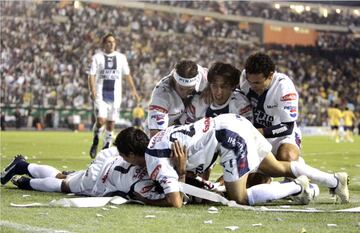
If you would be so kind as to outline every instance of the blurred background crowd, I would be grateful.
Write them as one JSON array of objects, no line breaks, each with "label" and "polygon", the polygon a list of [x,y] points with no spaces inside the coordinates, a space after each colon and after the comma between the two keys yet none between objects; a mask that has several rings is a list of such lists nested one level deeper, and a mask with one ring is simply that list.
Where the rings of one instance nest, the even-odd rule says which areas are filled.
[{"label": "blurred background crowd", "polygon": [[[169,72],[180,59],[190,59],[208,68],[214,61],[225,61],[243,70],[245,59],[251,54],[257,51],[264,51],[274,59],[278,71],[288,74],[294,81],[301,98],[299,124],[305,126],[320,126],[326,124],[326,109],[333,102],[350,108],[356,113],[360,113],[360,33],[355,31],[360,24],[360,15],[349,6],[325,12],[315,8],[307,9],[303,8],[301,14],[293,7],[270,3],[230,1],[152,1],[145,3],[154,7],[109,6],[95,3],[71,2],[19,2],[1,1],[1,20],[1,109],[9,108],[23,116],[25,125],[26,117],[33,116],[37,109],[65,109],[64,116],[74,109],[80,110],[91,116],[92,107],[87,84],[87,71],[91,57],[100,46],[100,39],[106,32],[113,32],[117,37],[119,51],[126,54],[139,93],[142,97],[142,106],[146,109],[154,85]],[[340,26],[347,29],[334,31],[324,30],[317,33],[316,43],[312,46],[263,43],[261,23],[244,24],[222,16],[233,16],[252,17],[252,21],[269,19],[278,21]],[[137,105],[125,86],[123,96],[122,110],[129,111]],[[56,111],[51,111],[50,118],[60,118],[60,126],[70,122]],[[200,11],[201,15],[186,14],[186,10]],[[38,116],[36,121],[45,121],[46,115]],[[158,6],[165,10],[154,10]],[[85,121],[92,121],[89,117]]]}]

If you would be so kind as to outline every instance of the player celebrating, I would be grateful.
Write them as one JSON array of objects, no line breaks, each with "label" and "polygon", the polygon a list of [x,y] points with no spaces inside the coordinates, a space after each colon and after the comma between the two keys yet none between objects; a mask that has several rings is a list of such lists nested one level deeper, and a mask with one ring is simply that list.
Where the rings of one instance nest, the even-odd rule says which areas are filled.
[{"label": "player celebrating", "polygon": [[133,94],[139,103],[140,98],[137,93],[130,71],[127,59],[126,59],[125,55],[115,50],[116,46],[115,36],[111,33],[104,36],[102,40],[103,50],[97,53],[92,57],[92,61],[88,73],[88,84],[91,97],[94,102],[96,121],[93,128],[94,133],[92,147],[91,145],[90,154],[91,158],[95,158],[96,154],[102,127],[106,122],[106,128],[103,143],[103,148],[108,148],[112,142],[112,132],[114,128],[115,121],[119,116],[121,102],[122,84],[122,77],[124,76],[129,83]]},{"label": "player celebrating", "polygon": [[148,126],[151,136],[155,135],[158,131],[162,130],[175,123],[176,123],[184,112],[187,104],[191,99],[195,93],[203,91],[207,83],[207,69],[196,64],[195,62],[187,60],[183,60],[176,64],[174,71],[173,69],[170,74],[160,80],[160,81],[154,88],[148,110]]},{"label": "player celebrating", "polygon": [[[108,196],[119,195],[138,199],[148,204],[157,205],[161,206],[165,204],[164,195],[153,181],[150,180],[144,164],[141,166],[135,166],[127,162],[120,156],[117,147],[111,147],[100,152],[86,170],[75,172],[65,176],[61,174],[59,170],[47,165],[41,165],[33,163],[28,163],[22,155],[16,156],[12,163],[7,166],[1,174],[1,184],[5,185],[10,179],[17,186],[22,189],[43,191],[48,192],[57,192],[72,193],[89,196]],[[149,140],[147,136],[140,130],[133,128],[129,128],[129,130],[120,132],[115,141],[115,145],[121,145],[121,153],[128,155],[130,154],[144,158],[144,153]],[[14,176],[25,174],[32,178],[24,176]],[[125,141],[120,142],[120,138]]]},{"label": "player celebrating", "polygon": [[248,57],[246,61],[245,68],[240,77],[240,88],[246,95],[250,101],[253,108],[254,120],[253,124],[259,131],[272,144],[272,152],[278,160],[285,161],[294,161],[298,160],[300,155],[301,133],[297,126],[296,121],[298,117],[298,101],[299,97],[294,85],[290,78],[284,74],[275,71],[275,65],[270,57],[263,53],[257,53]]},{"label": "player celebrating", "polygon": [[182,123],[191,123],[204,117],[214,117],[221,114],[228,113],[234,113],[239,114],[245,117],[252,122],[252,113],[250,104],[246,97],[239,90],[235,90],[239,82],[240,72],[239,70],[230,64],[219,62],[215,62],[210,68],[208,74],[208,84],[212,99],[212,102],[208,105],[201,95],[196,94],[186,109],[186,114],[183,115],[180,121]]},{"label": "player celebrating", "polygon": [[[256,204],[285,197],[292,194],[300,193],[304,194],[304,204],[308,203],[311,198],[309,180],[303,174],[313,181],[326,186],[345,203],[349,201],[348,176],[346,172],[331,174],[323,172],[297,161],[277,161],[271,151],[271,145],[248,120],[238,115],[232,114],[223,114],[213,118],[204,118],[192,124],[180,126],[172,126],[158,133],[151,139],[145,156],[148,173],[152,179],[160,183],[165,193],[168,204],[177,207],[182,207],[182,200],[178,181],[184,179],[186,172],[192,172],[196,174],[204,173],[220,156],[220,162],[223,167],[225,186],[229,198],[241,204]],[[290,177],[298,177],[295,181],[283,183],[275,183],[256,185],[246,190],[247,177],[250,173],[259,170],[273,177],[283,176]],[[186,169],[176,171],[170,159],[171,147],[176,140],[186,148],[187,158]],[[124,154],[124,159],[131,163],[137,164],[144,161],[134,161],[132,156],[128,157]]]}]

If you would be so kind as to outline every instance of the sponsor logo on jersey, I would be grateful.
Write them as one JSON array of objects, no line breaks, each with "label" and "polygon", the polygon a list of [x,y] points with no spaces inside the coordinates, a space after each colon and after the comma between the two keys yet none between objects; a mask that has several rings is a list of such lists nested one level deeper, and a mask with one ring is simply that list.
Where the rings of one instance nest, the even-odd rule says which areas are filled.
[{"label": "sponsor logo on jersey", "polygon": [[163,125],[165,122],[164,118],[166,117],[164,115],[156,114],[157,115],[153,115],[152,114],[151,119],[155,119],[156,123],[159,125]]},{"label": "sponsor logo on jersey", "polygon": [[287,94],[281,97],[280,100],[283,101],[287,101],[296,100],[297,98],[297,94],[295,93],[291,93]]},{"label": "sponsor logo on jersey", "polygon": [[297,113],[290,113],[290,115],[293,119],[294,118],[297,116]]},{"label": "sponsor logo on jersey", "polygon": [[160,163],[159,165],[157,165],[151,174],[150,177],[152,180],[156,180],[156,176],[157,178],[159,171],[160,173],[161,165]]},{"label": "sponsor logo on jersey", "polygon": [[154,148],[155,144],[161,141],[161,140],[165,133],[165,131],[161,131],[159,132],[152,137],[150,143],[149,148],[151,148],[149,149]]},{"label": "sponsor logo on jersey", "polygon": [[204,133],[208,131],[210,127],[210,118],[205,118],[204,122],[205,128],[203,130]]},{"label": "sponsor logo on jersey", "polygon": [[266,114],[265,112],[257,110],[255,110],[254,113],[254,117],[255,123],[256,123],[263,126],[267,127],[271,126],[273,121],[274,121],[274,117]]},{"label": "sponsor logo on jersey", "polygon": [[291,117],[295,118],[297,115],[297,108],[294,106],[284,106],[284,107],[285,110],[289,110],[290,114]]},{"label": "sponsor logo on jersey", "polygon": [[168,113],[168,110],[160,106],[154,105],[150,105],[149,108],[150,111],[158,111],[164,113]]}]

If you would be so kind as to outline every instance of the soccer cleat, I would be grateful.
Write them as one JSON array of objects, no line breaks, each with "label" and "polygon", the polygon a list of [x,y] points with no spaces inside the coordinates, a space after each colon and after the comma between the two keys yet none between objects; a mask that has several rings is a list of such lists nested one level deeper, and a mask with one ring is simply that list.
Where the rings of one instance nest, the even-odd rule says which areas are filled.
[{"label": "soccer cleat", "polygon": [[4,185],[15,175],[16,175],[18,171],[17,170],[17,164],[22,161],[26,161],[25,157],[19,154],[15,156],[13,161],[1,172],[1,184]]},{"label": "soccer cleat", "polygon": [[24,176],[18,175],[16,175],[12,177],[11,182],[16,186],[21,189],[32,190],[34,189],[30,186],[30,178]]},{"label": "soccer cleat", "polygon": [[349,179],[348,174],[345,172],[338,172],[334,174],[334,175],[338,182],[337,186],[334,188],[330,188],[329,192],[331,193],[329,194],[335,195],[339,198],[340,198],[341,203],[348,203],[349,201],[349,188],[348,190]]},{"label": "soccer cleat", "polygon": [[308,204],[313,200],[314,196],[314,195],[311,194],[314,193],[310,188],[309,178],[303,175],[298,177],[293,181],[297,184],[301,186],[301,192],[298,194],[294,196],[292,196],[293,201],[299,204],[307,205]]},{"label": "soccer cleat", "polygon": [[90,156],[93,160],[96,156],[97,152],[97,148],[99,140],[97,136],[95,136],[93,140],[93,144],[91,145],[90,152]]}]

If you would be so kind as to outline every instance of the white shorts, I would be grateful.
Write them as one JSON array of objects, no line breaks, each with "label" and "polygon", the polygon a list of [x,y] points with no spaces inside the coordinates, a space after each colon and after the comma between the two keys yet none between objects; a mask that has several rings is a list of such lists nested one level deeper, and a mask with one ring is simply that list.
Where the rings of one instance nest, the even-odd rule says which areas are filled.
[{"label": "white shorts", "polygon": [[86,176],[86,171],[77,171],[79,172],[75,172],[68,175],[66,179],[66,183],[67,183],[69,187],[71,192],[77,194],[86,195],[91,196],[92,191],[95,184],[95,180],[94,182],[89,176]]},{"label": "white shorts", "polygon": [[291,135],[283,136],[284,137],[271,138],[267,138],[268,142],[272,145],[272,152],[275,156],[276,155],[278,150],[281,145],[285,143],[292,144],[298,148],[300,151],[301,149],[301,143],[302,135],[300,129],[301,128],[296,128]]},{"label": "white shorts", "polygon": [[94,104],[95,108],[95,116],[98,118],[105,118],[109,121],[114,121],[119,118],[120,107],[119,105],[114,103],[110,103],[106,102],[101,99],[96,99]]}]

